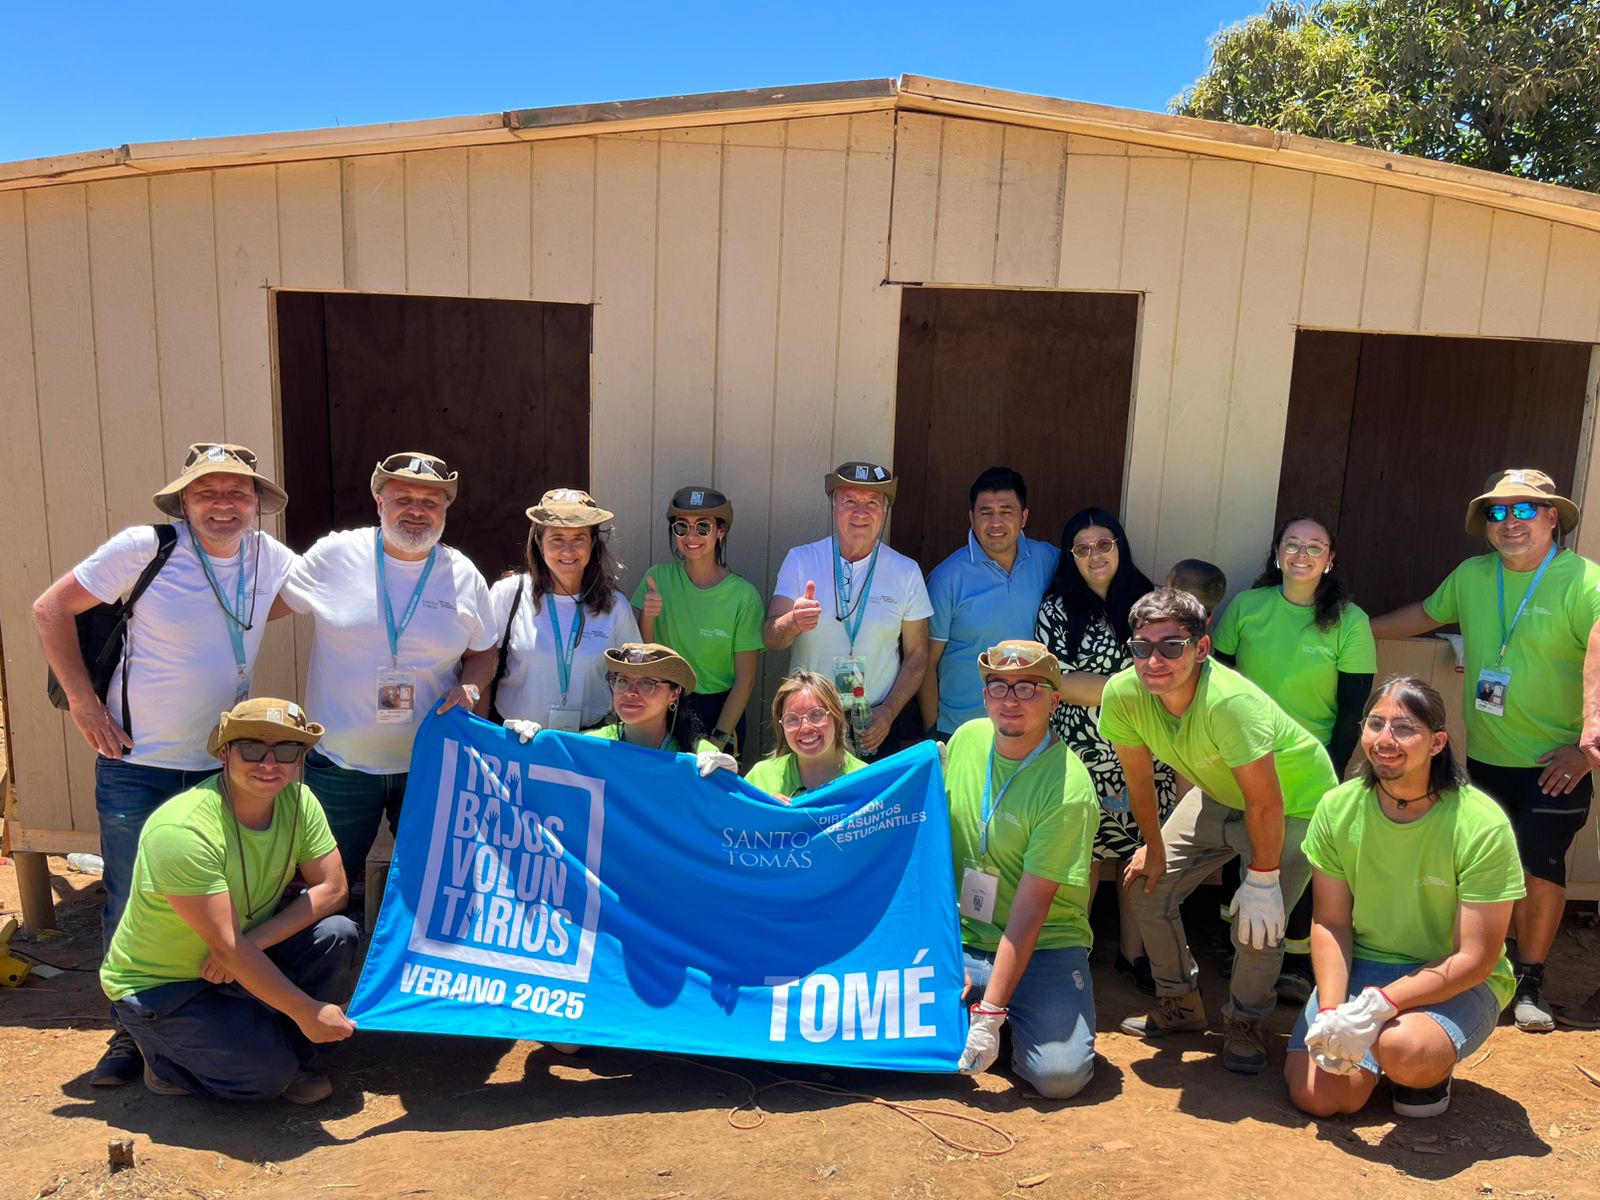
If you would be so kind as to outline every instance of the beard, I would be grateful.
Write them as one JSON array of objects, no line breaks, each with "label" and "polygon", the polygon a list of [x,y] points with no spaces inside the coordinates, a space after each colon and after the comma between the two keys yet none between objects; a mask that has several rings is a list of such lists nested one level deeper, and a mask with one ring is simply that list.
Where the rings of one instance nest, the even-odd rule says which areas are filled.
[{"label": "beard", "polygon": [[383,537],[389,544],[406,553],[423,553],[433,548],[439,541],[442,536],[443,528],[442,523],[423,532],[418,533],[408,530],[398,521],[385,518],[381,522]]}]

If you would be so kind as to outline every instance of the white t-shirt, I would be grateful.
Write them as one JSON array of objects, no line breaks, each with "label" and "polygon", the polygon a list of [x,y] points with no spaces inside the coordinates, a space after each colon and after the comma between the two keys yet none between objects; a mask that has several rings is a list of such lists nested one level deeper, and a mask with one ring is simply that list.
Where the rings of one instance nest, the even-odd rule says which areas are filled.
[{"label": "white t-shirt", "polygon": [[[220,715],[236,703],[237,672],[228,622],[197,556],[188,523],[179,521],[173,554],[134,607],[125,644],[134,745],[124,760],[146,766],[186,770],[216,769],[217,759],[206,751],[206,742]],[[253,671],[273,603],[295,558],[290,550],[269,535],[256,531],[246,534],[239,552],[230,558],[210,557],[217,582],[230,607],[236,603],[241,568],[247,572],[244,615],[253,627],[243,633],[247,680]],[[158,542],[154,527],[142,524],[120,532],[73,569],[77,582],[102,602],[111,603],[126,595],[155,554]],[[106,699],[113,719],[124,725],[121,697],[123,665],[116,667]],[[250,618],[253,589],[254,617]]]},{"label": "white t-shirt", "polygon": [[[483,576],[465,555],[441,544],[421,599],[398,642],[398,669],[415,673],[413,720],[405,723],[380,723],[377,719],[378,673],[393,670],[385,616],[377,594],[374,528],[328,533],[297,561],[283,588],[283,599],[296,612],[313,614],[315,626],[305,701],[307,715],[327,729],[317,749],[337,765],[377,775],[407,772],[416,728],[448,689],[458,684],[463,653],[493,648],[496,630],[488,619],[489,595]],[[385,554],[385,585],[397,627],[401,624],[427,560],[406,561]]]},{"label": "white t-shirt", "polygon": [[[855,644],[855,653],[865,661],[867,701],[879,704],[892,688],[901,663],[899,639],[903,622],[931,618],[933,610],[921,571],[915,561],[883,544],[879,549],[866,609]],[[834,552],[831,538],[790,549],[779,570],[774,595],[794,600],[804,595],[807,581],[814,582],[822,614],[817,629],[800,634],[791,646],[790,670],[804,667],[833,680],[835,658],[851,654],[850,640],[835,600]],[[845,580],[857,589],[864,583],[871,557],[852,564],[840,561]]]},{"label": "white t-shirt", "polygon": [[615,590],[610,611],[597,615],[585,608],[583,636],[574,653],[567,699],[563,705],[549,606],[553,603],[564,641],[571,638],[576,615],[576,601],[571,597],[546,594],[536,613],[524,574],[497,580],[490,592],[496,637],[505,630],[518,585],[525,587],[510,633],[506,672],[497,691],[496,706],[502,717],[531,720],[546,726],[552,707],[581,708],[584,729],[600,721],[610,709],[611,695],[604,677],[608,669],[604,650],[642,640],[627,597]]}]

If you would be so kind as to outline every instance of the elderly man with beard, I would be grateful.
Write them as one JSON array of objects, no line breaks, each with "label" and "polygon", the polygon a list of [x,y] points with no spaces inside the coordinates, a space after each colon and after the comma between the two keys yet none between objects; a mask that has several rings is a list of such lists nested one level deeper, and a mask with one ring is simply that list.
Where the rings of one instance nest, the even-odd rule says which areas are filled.
[{"label": "elderly man with beard", "polygon": [[457,494],[459,476],[440,457],[403,451],[379,462],[370,481],[380,525],[328,534],[311,547],[291,572],[279,601],[292,611],[312,615],[315,625],[307,688],[307,706],[321,717],[327,734],[306,760],[306,782],[322,804],[347,871],[353,879],[362,871],[383,814],[396,829],[417,724],[430,706],[476,708],[495,666],[495,635],[486,580],[466,556],[440,542],[448,508]]}]

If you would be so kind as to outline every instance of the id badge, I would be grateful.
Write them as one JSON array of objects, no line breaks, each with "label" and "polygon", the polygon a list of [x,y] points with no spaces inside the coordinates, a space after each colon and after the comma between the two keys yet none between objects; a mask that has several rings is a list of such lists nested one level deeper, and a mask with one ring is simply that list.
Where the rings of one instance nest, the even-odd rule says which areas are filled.
[{"label": "id badge", "polygon": [[551,706],[545,728],[554,731],[576,733],[580,731],[581,719],[582,714],[580,709]]},{"label": "id badge", "polygon": [[1505,700],[1511,677],[1510,670],[1484,667],[1480,672],[1475,691],[1475,706],[1478,711],[1497,716],[1503,716],[1505,712]]},{"label": "id badge", "polygon": [[998,877],[982,869],[981,865],[968,859],[963,871],[958,905],[961,915],[986,923],[994,923],[994,911],[998,888]]},{"label": "id badge", "polygon": [[405,670],[379,670],[376,679],[376,721],[381,724],[408,724],[414,720],[416,682],[417,676],[415,671]]},{"label": "id badge", "polygon": [[834,657],[834,684],[844,704],[848,707],[856,703],[865,703],[865,665],[863,659],[853,654]]}]

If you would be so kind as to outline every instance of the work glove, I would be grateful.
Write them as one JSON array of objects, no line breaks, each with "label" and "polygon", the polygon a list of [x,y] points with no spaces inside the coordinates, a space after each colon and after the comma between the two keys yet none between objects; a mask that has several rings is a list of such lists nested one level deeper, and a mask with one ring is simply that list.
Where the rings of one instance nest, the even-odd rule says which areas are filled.
[{"label": "work glove", "polygon": [[1285,915],[1278,870],[1262,871],[1247,869],[1245,876],[1229,907],[1229,916],[1236,918],[1236,931],[1239,941],[1259,950],[1275,945],[1282,939],[1285,922]]},{"label": "work glove", "polygon": [[712,751],[703,751],[696,754],[697,770],[702,778],[708,777],[717,770],[727,770],[737,773],[738,767],[737,761],[730,755],[722,752]]},{"label": "work glove", "polygon": [[972,1005],[970,1009],[971,1018],[966,1043],[958,1064],[958,1070],[962,1073],[975,1075],[987,1071],[993,1064],[998,1056],[1000,1043],[1000,1031],[1007,1018],[1007,1010],[986,1005],[980,1002]]},{"label": "work glove", "polygon": [[1351,1063],[1359,1063],[1364,1059],[1385,1023],[1400,1011],[1380,988],[1368,987],[1356,997],[1321,1015],[1325,1019],[1323,1045],[1328,1054]]},{"label": "work glove", "polygon": [[1304,1039],[1308,1051],[1317,1067],[1323,1071],[1342,1076],[1355,1074],[1360,1069],[1359,1063],[1346,1060],[1330,1053],[1327,1048],[1327,1040],[1329,1033],[1327,1018],[1335,1011],[1332,1007],[1319,1012],[1310,1025]]},{"label": "work glove", "polygon": [[528,743],[543,727],[538,723],[531,720],[513,718],[504,721],[504,727],[517,735],[522,743]]}]

